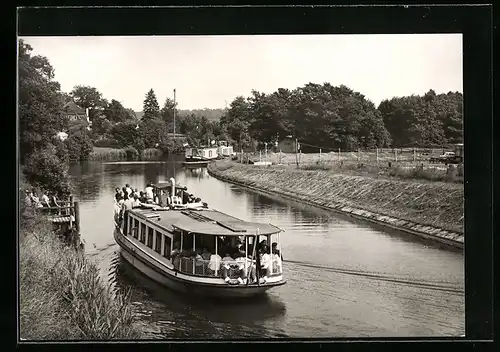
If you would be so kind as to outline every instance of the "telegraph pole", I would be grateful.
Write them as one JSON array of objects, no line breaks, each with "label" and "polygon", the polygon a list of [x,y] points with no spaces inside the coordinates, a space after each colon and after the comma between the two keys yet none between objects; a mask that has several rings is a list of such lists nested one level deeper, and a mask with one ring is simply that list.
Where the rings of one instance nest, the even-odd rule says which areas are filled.
[{"label": "telegraph pole", "polygon": [[175,140],[176,126],[176,90],[175,87],[173,91],[174,95],[174,99],[173,116],[173,137]]}]

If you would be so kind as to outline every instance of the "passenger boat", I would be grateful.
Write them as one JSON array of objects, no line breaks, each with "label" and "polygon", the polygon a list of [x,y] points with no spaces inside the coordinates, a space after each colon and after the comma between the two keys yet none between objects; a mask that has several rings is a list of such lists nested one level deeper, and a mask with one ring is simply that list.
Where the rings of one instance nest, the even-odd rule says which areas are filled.
[{"label": "passenger boat", "polygon": [[[121,221],[115,219],[115,228],[114,237],[121,250],[122,257],[133,266],[148,277],[167,287],[180,292],[197,294],[216,297],[247,297],[263,294],[268,290],[287,283],[283,277],[280,237],[281,229],[270,224],[247,222],[216,210],[208,208],[208,204],[201,202],[184,204],[178,203],[168,207],[162,207],[150,204],[128,210]],[[273,244],[277,250],[268,251],[268,267],[264,277],[260,270],[261,258],[259,254],[259,247],[264,239],[269,244]],[[170,188],[169,193],[176,194],[175,179],[166,186],[155,186]],[[227,256],[240,243],[240,255]]]}]

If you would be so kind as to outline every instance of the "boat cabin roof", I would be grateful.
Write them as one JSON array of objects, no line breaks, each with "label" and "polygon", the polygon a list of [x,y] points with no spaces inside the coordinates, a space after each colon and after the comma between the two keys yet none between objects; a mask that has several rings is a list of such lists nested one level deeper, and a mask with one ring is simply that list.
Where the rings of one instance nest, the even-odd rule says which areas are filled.
[{"label": "boat cabin roof", "polygon": [[281,231],[278,227],[268,224],[245,221],[215,210],[181,210],[155,211],[151,209],[133,209],[131,212],[141,217],[157,224],[169,231],[178,230],[200,234],[223,236],[232,236],[253,235],[257,234],[257,229],[260,235],[269,235],[277,233]]}]

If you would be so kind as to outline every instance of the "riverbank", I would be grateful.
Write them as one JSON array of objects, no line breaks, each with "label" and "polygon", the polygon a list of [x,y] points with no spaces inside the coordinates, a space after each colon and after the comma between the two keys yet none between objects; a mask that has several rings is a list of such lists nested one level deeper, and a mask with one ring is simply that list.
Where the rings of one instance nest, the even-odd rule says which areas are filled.
[{"label": "riverbank", "polygon": [[[138,155],[133,155],[136,151],[131,153],[130,150],[127,154],[127,148],[123,149],[103,147],[94,147],[93,152],[89,156],[89,161],[119,161],[126,160],[130,158],[134,159],[138,158]],[[162,151],[155,148],[150,148],[145,150],[141,153],[140,160],[159,160],[163,155]]]},{"label": "riverbank", "polygon": [[464,242],[463,185],[455,183],[435,182],[420,180],[408,180],[386,177],[359,176],[323,170],[304,170],[275,165],[266,167],[241,164],[228,161],[217,161],[208,165],[208,172],[214,177],[246,187],[297,200],[311,205],[338,212],[360,219],[379,224],[461,248]]},{"label": "riverbank", "polygon": [[136,327],[129,298],[129,292],[113,292],[101,278],[98,265],[85,257],[84,253],[64,244],[54,232],[50,223],[31,208],[22,208],[19,242],[20,338],[24,340],[74,340],[78,339],[93,340],[132,339],[140,337],[140,330]]}]

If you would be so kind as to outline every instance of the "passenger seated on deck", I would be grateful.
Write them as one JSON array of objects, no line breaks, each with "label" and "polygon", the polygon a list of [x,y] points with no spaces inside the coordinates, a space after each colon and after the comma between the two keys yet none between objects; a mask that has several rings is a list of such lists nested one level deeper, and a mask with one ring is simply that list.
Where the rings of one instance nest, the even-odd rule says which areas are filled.
[{"label": "passenger seated on deck", "polygon": [[135,188],[133,193],[134,197],[136,194],[139,198],[140,194],[137,188]]},{"label": "passenger seated on deck", "polygon": [[213,253],[215,254],[211,254],[208,268],[209,274],[214,274],[214,276],[216,272],[220,267],[222,259],[219,254]]},{"label": "passenger seated on deck", "polygon": [[267,277],[270,271],[270,266],[271,258],[269,252],[269,250],[267,246],[265,246],[261,254],[260,255],[260,269],[261,277],[263,277],[263,281],[265,282],[267,281]]},{"label": "passenger seated on deck", "polygon": [[[230,282],[230,278],[231,270],[234,274],[234,272],[239,270],[239,266],[230,255],[229,251],[226,251],[226,253],[223,259],[222,258],[222,263],[223,277],[226,282]],[[237,277],[239,278],[238,282],[242,283],[241,277]]]},{"label": "passenger seated on deck", "polygon": [[211,254],[205,246],[202,251],[201,256],[203,259],[204,260],[210,260]]},{"label": "passenger seated on deck", "polygon": [[235,262],[238,264],[240,272],[240,277],[242,280],[242,282],[246,283],[246,279],[250,277],[250,282],[256,281],[255,280],[255,272],[252,268],[252,264],[250,260],[245,256],[245,252],[241,250],[235,255]]},{"label": "passenger seated on deck", "polygon": [[133,192],[129,184],[127,183],[125,186],[127,195],[130,197],[131,197]]},{"label": "passenger seated on deck", "polygon": [[121,192],[119,188],[116,188],[115,191],[116,191],[115,196],[115,201],[118,202],[121,195]]},{"label": "passenger seated on deck", "polygon": [[124,233],[125,235],[128,233],[127,226],[128,215],[128,211],[133,209],[132,202],[132,201],[128,196],[126,193],[124,196],[124,201],[122,207],[122,218],[124,222]]},{"label": "passenger seated on deck", "polygon": [[144,192],[142,191],[140,191],[139,195],[139,199],[141,203],[146,203],[146,197]]}]

